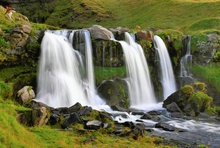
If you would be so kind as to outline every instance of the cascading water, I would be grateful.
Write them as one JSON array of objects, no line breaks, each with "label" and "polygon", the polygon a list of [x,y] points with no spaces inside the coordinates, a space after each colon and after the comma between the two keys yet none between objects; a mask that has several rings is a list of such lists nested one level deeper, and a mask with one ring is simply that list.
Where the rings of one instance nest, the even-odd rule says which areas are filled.
[{"label": "cascading water", "polygon": [[[41,44],[41,52],[39,65],[38,80],[38,87],[36,101],[42,102],[50,106],[55,108],[62,107],[69,107],[73,105],[78,102],[84,105],[95,105],[104,103],[96,94],[94,81],[92,57],[92,51],[89,32],[84,30],[85,37],[86,59],[86,70],[86,79],[81,76],[79,68],[82,63],[78,61],[80,55],[78,51],[74,50],[67,37],[69,35],[67,30],[62,31],[56,31],[52,33],[52,31],[46,31]],[[73,38],[74,33],[70,34],[69,39]]]},{"label": "cascading water", "polygon": [[130,34],[126,32],[125,35],[125,40],[127,41],[118,41],[121,45],[123,49],[127,70],[127,75],[129,92],[130,102],[131,107],[142,106],[140,105],[146,106],[144,105],[148,106],[156,103],[156,100],[151,82],[150,76],[148,68],[148,65],[145,58],[142,47],[134,41],[134,40],[130,35]]},{"label": "cascading water", "polygon": [[184,40],[185,42],[183,44],[183,49],[187,50],[186,51],[185,55],[181,58],[180,63],[180,77],[190,77],[192,76],[191,69],[190,71],[192,64],[192,58],[190,44],[191,38],[190,36],[186,36]]},{"label": "cascading water", "polygon": [[87,89],[87,94],[88,98],[90,101],[92,105],[99,105],[104,103],[99,97],[96,92],[95,86],[94,75],[93,59],[92,50],[92,46],[91,42],[90,35],[89,31],[85,30],[81,33],[84,33],[85,37],[85,47],[86,51],[85,52],[86,56],[85,56],[86,61],[86,65],[87,83],[84,83],[88,86],[86,87]]},{"label": "cascading water", "polygon": [[165,99],[171,94],[176,91],[177,88],[176,87],[175,76],[174,78],[173,70],[170,59],[169,55],[167,51],[167,49],[163,41],[159,36],[155,35],[154,38],[154,46],[158,53],[159,57],[160,64],[161,70],[161,75],[160,77],[162,85],[163,91],[163,99]]}]

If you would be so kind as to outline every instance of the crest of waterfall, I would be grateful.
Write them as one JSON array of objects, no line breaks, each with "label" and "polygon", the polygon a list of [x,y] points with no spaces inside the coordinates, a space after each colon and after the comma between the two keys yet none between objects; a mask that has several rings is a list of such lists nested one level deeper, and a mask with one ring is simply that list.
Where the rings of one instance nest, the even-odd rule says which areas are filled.
[{"label": "crest of waterfall", "polygon": [[154,38],[154,46],[158,54],[160,63],[161,71],[160,79],[162,84],[163,92],[163,99],[165,99],[171,94],[176,91],[176,83],[171,62],[169,55],[167,51],[167,49],[163,41],[159,36],[155,35]]},{"label": "crest of waterfall", "polygon": [[[39,62],[38,79],[37,96],[35,100],[47,104],[47,105],[55,108],[62,107],[69,107],[73,105],[78,102],[84,105],[95,105],[99,104],[104,103],[96,94],[95,87],[93,71],[92,52],[91,44],[90,35],[88,31],[83,32],[85,35],[86,64],[84,67],[83,65],[81,54],[77,51],[73,49],[71,39],[73,39],[74,32],[69,33],[67,30],[60,30],[58,31],[46,31],[41,44],[41,53]],[[86,77],[82,77],[84,76],[80,73],[85,66],[86,68]]]},{"label": "crest of waterfall", "polygon": [[141,46],[135,42],[131,35],[130,34],[126,32],[125,35],[125,41],[118,41],[121,45],[123,49],[126,64],[127,70],[127,80],[129,92],[130,101],[130,105],[134,107],[142,105],[151,105],[156,103],[156,100],[153,88],[150,77],[150,74],[148,69],[148,65]]},{"label": "crest of waterfall", "polygon": [[192,58],[190,45],[191,43],[191,37],[189,36],[188,35],[185,39],[185,43],[183,44],[184,48],[186,51],[185,55],[181,58],[180,63],[180,77],[191,77],[192,75],[191,70],[190,70],[192,66]]}]

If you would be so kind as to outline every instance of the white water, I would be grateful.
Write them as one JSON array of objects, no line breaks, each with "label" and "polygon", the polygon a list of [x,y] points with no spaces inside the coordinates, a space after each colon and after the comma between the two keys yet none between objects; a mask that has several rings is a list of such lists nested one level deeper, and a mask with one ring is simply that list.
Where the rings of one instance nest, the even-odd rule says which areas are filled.
[{"label": "white water", "polygon": [[186,54],[181,58],[180,63],[180,77],[191,77],[192,75],[191,70],[190,70],[192,66],[192,58],[190,45],[191,43],[191,39],[188,35],[188,41],[186,47]]},{"label": "white water", "polygon": [[167,51],[167,49],[163,41],[159,36],[155,35],[154,38],[154,46],[157,51],[158,51],[160,64],[161,70],[161,75],[160,77],[162,85],[163,91],[163,99],[165,99],[171,94],[177,90],[176,85],[175,76],[174,78],[173,70],[169,55]]},{"label": "white water", "polygon": [[93,58],[92,51],[92,47],[90,35],[89,31],[85,30],[83,32],[85,36],[85,51],[86,57],[85,55],[86,63],[86,74],[87,79],[86,83],[83,83],[86,85],[87,95],[88,101],[89,101],[91,105],[97,105],[104,104],[104,101],[97,95],[95,87],[94,74]]},{"label": "white water", "polygon": [[83,63],[78,61],[80,55],[78,51],[75,51],[67,38],[67,31],[65,30],[63,31],[56,31],[53,33],[50,31],[45,32],[41,45],[41,52],[39,64],[38,81],[37,96],[35,100],[47,104],[47,105],[55,108],[62,107],[69,107],[73,105],[78,102],[84,105],[95,105],[104,103],[96,94],[94,80],[93,70],[92,55],[92,51],[90,39],[89,33],[85,31],[86,45],[86,59],[87,57],[86,66],[86,78],[82,78],[79,68]]},{"label": "white water", "polygon": [[150,76],[147,63],[141,46],[135,42],[129,34],[130,33],[125,33],[125,38],[126,42],[124,41],[118,41],[121,45],[122,46],[125,58],[126,65],[127,71],[127,79],[129,91],[130,105],[131,107],[138,108],[138,106],[148,106],[156,103],[156,100],[151,82]]}]

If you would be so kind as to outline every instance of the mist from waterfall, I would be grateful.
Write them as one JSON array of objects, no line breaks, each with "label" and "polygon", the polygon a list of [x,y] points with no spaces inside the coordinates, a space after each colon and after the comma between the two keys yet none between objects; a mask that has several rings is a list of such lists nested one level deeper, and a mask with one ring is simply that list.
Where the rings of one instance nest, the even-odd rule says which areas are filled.
[{"label": "mist from waterfall", "polygon": [[[57,31],[46,31],[41,44],[41,53],[39,62],[38,79],[37,96],[35,100],[46,104],[49,106],[56,108],[61,107],[69,107],[73,105],[78,102],[84,105],[93,105],[102,104],[105,102],[96,94],[95,87],[93,70],[92,53],[92,48],[91,44],[90,35],[88,31],[86,30],[82,32],[85,38],[86,63],[87,64],[83,65],[81,54],[77,51],[73,49],[71,39],[73,39],[74,32],[69,33],[69,31],[65,30],[61,30]],[[85,78],[81,73],[81,71],[86,71]]]},{"label": "mist from waterfall", "polygon": [[150,77],[150,74],[148,69],[148,65],[141,46],[135,42],[131,35],[130,34],[126,32],[125,35],[125,41],[118,41],[121,45],[123,50],[125,59],[127,74],[127,80],[129,91],[130,105],[131,107],[144,106],[149,106],[156,103],[156,100],[153,88]]},{"label": "mist from waterfall", "polygon": [[160,64],[161,72],[160,76],[160,80],[162,85],[163,91],[163,99],[165,99],[171,94],[177,90],[176,86],[176,82],[175,79],[171,62],[166,46],[163,41],[159,36],[155,35],[154,38],[154,46],[156,50],[158,53]]}]

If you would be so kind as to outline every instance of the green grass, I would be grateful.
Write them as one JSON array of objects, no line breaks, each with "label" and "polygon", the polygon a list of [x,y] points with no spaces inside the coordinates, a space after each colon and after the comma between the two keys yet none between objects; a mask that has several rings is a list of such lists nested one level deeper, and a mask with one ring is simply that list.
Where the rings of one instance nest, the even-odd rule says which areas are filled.
[{"label": "green grass", "polygon": [[192,68],[192,70],[193,74],[197,76],[205,79],[210,85],[214,86],[219,93],[220,93],[220,66],[219,64],[209,64],[211,65],[204,66],[198,65],[194,65]]},{"label": "green grass", "polygon": [[117,77],[121,77],[121,78],[126,76],[126,68],[124,67],[95,67],[95,75],[96,83],[97,85],[101,84],[103,80],[107,80]]},{"label": "green grass", "polygon": [[[17,111],[30,110],[18,105],[10,100],[5,101],[1,96],[0,98],[0,114],[1,112],[0,121],[0,147],[3,148],[13,147],[20,148],[53,148],[73,148],[71,147],[78,148],[83,148],[100,147],[104,148],[117,147],[133,147],[140,148],[144,147],[153,148],[170,148],[170,146],[162,145],[157,145],[153,142],[156,140],[161,140],[161,138],[144,136],[139,138],[138,140],[135,140],[131,137],[122,137],[112,136],[108,135],[105,130],[93,131],[88,130],[84,133],[78,133],[78,126],[74,127],[73,125],[73,130],[67,130],[53,129],[49,126],[45,125],[41,127],[26,127],[18,123],[16,119]],[[95,140],[86,144],[83,142],[90,136],[94,136]]]},{"label": "green grass", "polygon": [[[220,26],[219,20],[220,6],[220,1],[212,1],[202,0],[198,1],[190,0],[185,1],[181,0],[150,0],[146,1],[142,0],[137,1],[129,0],[113,0],[106,2],[103,0],[93,0],[92,2],[88,0],[71,0],[72,7],[68,7],[69,11],[64,15],[64,10],[63,12],[65,2],[60,2],[60,6],[57,5],[55,10],[46,22],[47,23],[51,24],[53,20],[59,16],[58,21],[63,19],[62,23],[67,24],[70,13],[75,16],[72,20],[68,26],[75,28],[80,27],[89,27],[95,24],[99,24],[108,27],[125,26],[123,27],[135,28],[136,25],[138,25],[143,29],[153,28],[168,29],[173,29],[188,33],[190,31],[196,31],[204,28],[207,29],[218,29]],[[81,7],[83,3],[84,7]],[[206,23],[210,21],[212,23]],[[98,19],[101,21],[96,21]],[[73,14],[77,14],[76,16]]]}]

